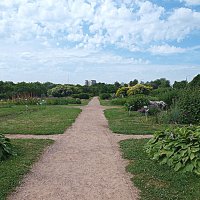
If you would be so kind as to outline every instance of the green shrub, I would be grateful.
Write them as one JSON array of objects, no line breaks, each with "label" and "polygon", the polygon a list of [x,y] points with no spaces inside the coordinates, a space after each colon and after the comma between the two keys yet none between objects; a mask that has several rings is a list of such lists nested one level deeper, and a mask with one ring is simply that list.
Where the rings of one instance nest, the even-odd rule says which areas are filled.
[{"label": "green shrub", "polygon": [[150,105],[149,104],[149,100],[147,96],[141,95],[134,95],[136,96],[129,97],[126,102],[126,105],[125,105],[127,108],[128,110],[131,106],[131,110],[136,111],[144,106]]},{"label": "green shrub", "polygon": [[182,123],[181,118],[181,112],[177,105],[173,105],[175,106],[172,106],[169,110],[165,111],[159,113],[157,117],[157,122],[160,124],[177,124]]},{"label": "green shrub", "polygon": [[166,164],[171,167],[176,171],[189,172],[193,172],[199,175],[200,175],[200,127],[181,127],[183,128],[167,129],[163,131],[159,131],[155,132],[153,138],[149,140],[146,150],[148,154],[149,154],[151,158],[157,161],[161,164]]},{"label": "green shrub", "polygon": [[127,95],[130,96],[138,94],[141,94],[148,95],[153,88],[151,86],[147,86],[142,84],[137,84],[137,85],[130,87],[128,91],[127,90]]},{"label": "green shrub", "polygon": [[129,89],[129,87],[122,87],[118,89],[116,93],[116,97],[126,97],[127,96],[127,92]]},{"label": "green shrub", "polygon": [[181,119],[182,123],[185,123],[190,124],[190,123],[194,124],[198,124],[200,121],[200,88],[195,88],[197,89],[190,89],[183,91],[177,103],[178,106],[181,112]]},{"label": "green shrub", "polygon": [[100,94],[100,99],[104,100],[112,98],[110,97],[112,96],[108,93],[104,93]]},{"label": "green shrub", "polygon": [[13,155],[13,151],[12,146],[9,139],[4,136],[5,135],[0,134],[0,161],[7,159],[9,156]]},{"label": "green shrub", "polygon": [[46,104],[49,105],[67,105],[69,103],[68,100],[69,99],[61,98],[49,98],[47,99],[46,100]]},{"label": "green shrub", "polygon": [[148,114],[152,116],[154,116],[161,112],[161,109],[157,107],[150,107],[148,111]]},{"label": "green shrub", "polygon": [[114,99],[113,99],[109,102],[113,105],[124,105],[125,104],[127,99],[125,98],[116,98]]},{"label": "green shrub", "polygon": [[77,98],[78,99],[70,98],[49,98],[47,99],[46,100],[46,104],[49,105],[60,105],[75,104],[81,104],[81,100]]},{"label": "green shrub", "polygon": [[89,99],[90,98],[89,94],[85,93],[80,93],[78,98],[81,99]]},{"label": "green shrub", "polygon": [[178,90],[170,88],[159,88],[157,89],[152,91],[150,95],[155,97],[160,101],[164,101],[167,105],[169,108],[174,102],[175,100],[176,102],[179,97],[179,93],[181,93],[181,90]]},{"label": "green shrub", "polygon": [[12,103],[16,105],[35,105],[39,103],[40,101],[40,99],[36,98],[22,99],[19,98],[19,99],[12,100]]}]

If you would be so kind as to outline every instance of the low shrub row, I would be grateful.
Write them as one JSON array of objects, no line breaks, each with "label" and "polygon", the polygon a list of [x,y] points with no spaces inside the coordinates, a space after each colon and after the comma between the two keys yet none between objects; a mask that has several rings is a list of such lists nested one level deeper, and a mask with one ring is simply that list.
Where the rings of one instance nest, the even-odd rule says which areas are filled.
[{"label": "low shrub row", "polygon": [[76,104],[81,104],[81,100],[78,98],[72,98],[68,97],[70,98],[51,98],[41,99],[37,98],[21,99],[17,99],[8,101],[3,104],[4,108],[5,106],[14,105],[59,105]]}]

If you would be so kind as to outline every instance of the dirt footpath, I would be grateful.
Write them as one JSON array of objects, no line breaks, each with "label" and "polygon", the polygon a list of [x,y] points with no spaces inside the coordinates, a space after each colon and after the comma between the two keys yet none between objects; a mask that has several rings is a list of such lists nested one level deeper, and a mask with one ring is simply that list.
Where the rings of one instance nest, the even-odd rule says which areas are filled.
[{"label": "dirt footpath", "polygon": [[99,101],[97,98],[93,98],[88,105],[84,107],[82,112],[77,119],[73,126],[66,131],[63,135],[57,136],[54,144],[46,150],[39,161],[33,167],[30,173],[23,179],[23,183],[17,189],[15,193],[8,197],[9,200],[91,200],[135,200],[138,196],[138,191],[132,184],[128,175],[125,171],[125,163],[121,158],[117,143],[118,139],[108,128],[108,124],[103,113],[103,107],[99,105]]}]

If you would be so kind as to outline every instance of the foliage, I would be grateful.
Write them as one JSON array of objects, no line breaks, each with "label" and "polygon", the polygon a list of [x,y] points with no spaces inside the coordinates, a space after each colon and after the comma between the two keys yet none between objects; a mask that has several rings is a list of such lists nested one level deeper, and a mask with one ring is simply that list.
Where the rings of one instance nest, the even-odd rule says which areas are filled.
[{"label": "foliage", "polygon": [[150,95],[151,95],[158,98],[158,100],[163,101],[167,104],[168,108],[169,107],[179,98],[179,93],[183,92],[181,91],[183,90],[178,90],[170,88],[159,88],[157,89],[152,91]]},{"label": "foliage", "polygon": [[182,92],[180,95],[179,102],[178,100],[177,104],[181,112],[181,122],[184,123],[190,124],[190,123],[194,124],[198,124],[200,121],[200,88],[195,88],[197,89],[188,89]]},{"label": "foliage", "polygon": [[114,98],[116,99],[112,99],[110,103],[112,105],[125,105],[127,99],[125,98]]},{"label": "foliage", "polygon": [[147,153],[155,160],[160,162],[160,164],[166,164],[171,167],[176,171],[182,170],[180,171],[185,172],[193,172],[199,175],[200,175],[200,127],[181,127],[183,128],[167,129],[163,131],[159,131],[155,132],[154,137],[148,142],[147,149]]},{"label": "foliage", "polygon": [[144,106],[150,105],[149,104],[149,100],[147,96],[141,95],[134,95],[136,96],[129,97],[127,100],[125,105],[128,110],[130,109],[131,106],[131,110],[136,111]]},{"label": "foliage", "polygon": [[13,152],[13,148],[10,142],[10,139],[6,138],[4,135],[0,134],[0,161],[7,159],[8,157],[14,154]]},{"label": "foliage", "polygon": [[163,111],[159,113],[158,114],[156,118],[156,123],[163,124],[180,124],[181,122],[181,112],[176,103],[175,105],[171,106],[171,108],[169,110],[165,111]]},{"label": "foliage", "polygon": [[116,93],[116,96],[119,97],[126,97],[127,96],[127,92],[129,89],[129,87],[122,87],[118,89]]},{"label": "foliage", "polygon": [[152,89],[163,88],[170,88],[170,81],[165,79],[166,78],[159,78],[161,79],[157,79],[153,81],[147,82],[145,84],[150,86],[154,88]]},{"label": "foliage", "polygon": [[145,152],[144,148],[149,139],[131,139],[129,140],[125,140],[120,142],[120,146],[123,153],[123,158],[128,159],[129,163],[125,169],[135,177],[131,179],[136,187],[140,190],[140,200],[199,200],[200,194],[199,185],[200,187],[200,178],[196,174],[190,173],[175,172],[173,169],[166,165],[161,165],[157,162],[156,162],[149,158],[148,154]]},{"label": "foliage", "polygon": [[153,106],[155,107],[149,107],[148,114],[148,115],[155,116],[162,111],[161,110],[160,108]]},{"label": "foliage", "polygon": [[174,82],[173,87],[175,89],[183,89],[187,87],[188,83],[185,79],[184,81],[179,81],[181,82],[176,81]]},{"label": "foliage", "polygon": [[138,80],[137,79],[133,79],[135,80],[129,82],[129,86],[134,86],[138,84]]},{"label": "foliage", "polygon": [[147,86],[142,84],[137,84],[137,85],[130,87],[127,92],[127,95],[130,96],[138,94],[142,94],[146,95],[149,94],[152,89],[152,88],[151,86]]},{"label": "foliage", "polygon": [[189,84],[190,87],[200,87],[200,74],[198,74],[198,75],[193,78],[193,79]]},{"label": "foliage", "polygon": [[89,99],[90,98],[89,94],[85,93],[80,93],[77,98],[82,99]]},{"label": "foliage", "polygon": [[108,93],[103,93],[101,94],[100,95],[100,99],[105,100],[106,99],[110,99],[111,97],[112,96]]},{"label": "foliage", "polygon": [[71,95],[72,93],[73,95],[74,90],[73,92],[73,87],[68,85],[57,85],[57,86],[49,90],[48,89],[48,94],[49,96],[58,97],[66,97]]},{"label": "foliage", "polygon": [[75,104],[81,104],[81,103],[80,99],[68,98],[47,98],[46,100],[46,104],[49,105],[60,105]]}]

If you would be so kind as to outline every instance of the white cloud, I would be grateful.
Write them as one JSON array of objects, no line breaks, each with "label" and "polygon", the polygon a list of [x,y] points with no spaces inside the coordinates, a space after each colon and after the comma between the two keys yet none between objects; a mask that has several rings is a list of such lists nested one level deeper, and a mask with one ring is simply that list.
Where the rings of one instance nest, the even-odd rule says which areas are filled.
[{"label": "white cloud", "polygon": [[44,1],[37,0],[33,1],[23,0],[1,0],[0,5],[0,36],[5,39],[13,39],[17,42],[31,40],[46,44],[51,41],[55,41],[51,45],[59,42],[61,46],[68,46],[72,41],[76,47],[97,48],[101,48],[109,45],[113,45],[120,48],[126,48],[133,51],[143,50],[143,46],[156,42],[181,41],[187,36],[195,30],[200,31],[200,13],[188,8],[176,8],[173,12],[169,13],[163,8],[149,1],[138,0],[136,1],[122,1],[117,4],[116,1],[108,0],[94,1],[94,0],[87,2],[83,0],[67,0],[42,0]]},{"label": "white cloud", "polygon": [[147,50],[153,54],[164,55],[174,54],[178,53],[182,53],[186,52],[186,49],[178,47],[167,45],[169,44],[165,44],[165,45],[156,46],[152,46]]},{"label": "white cloud", "polygon": [[191,5],[195,6],[200,5],[200,0],[180,0],[181,2],[185,2],[187,5]]}]

